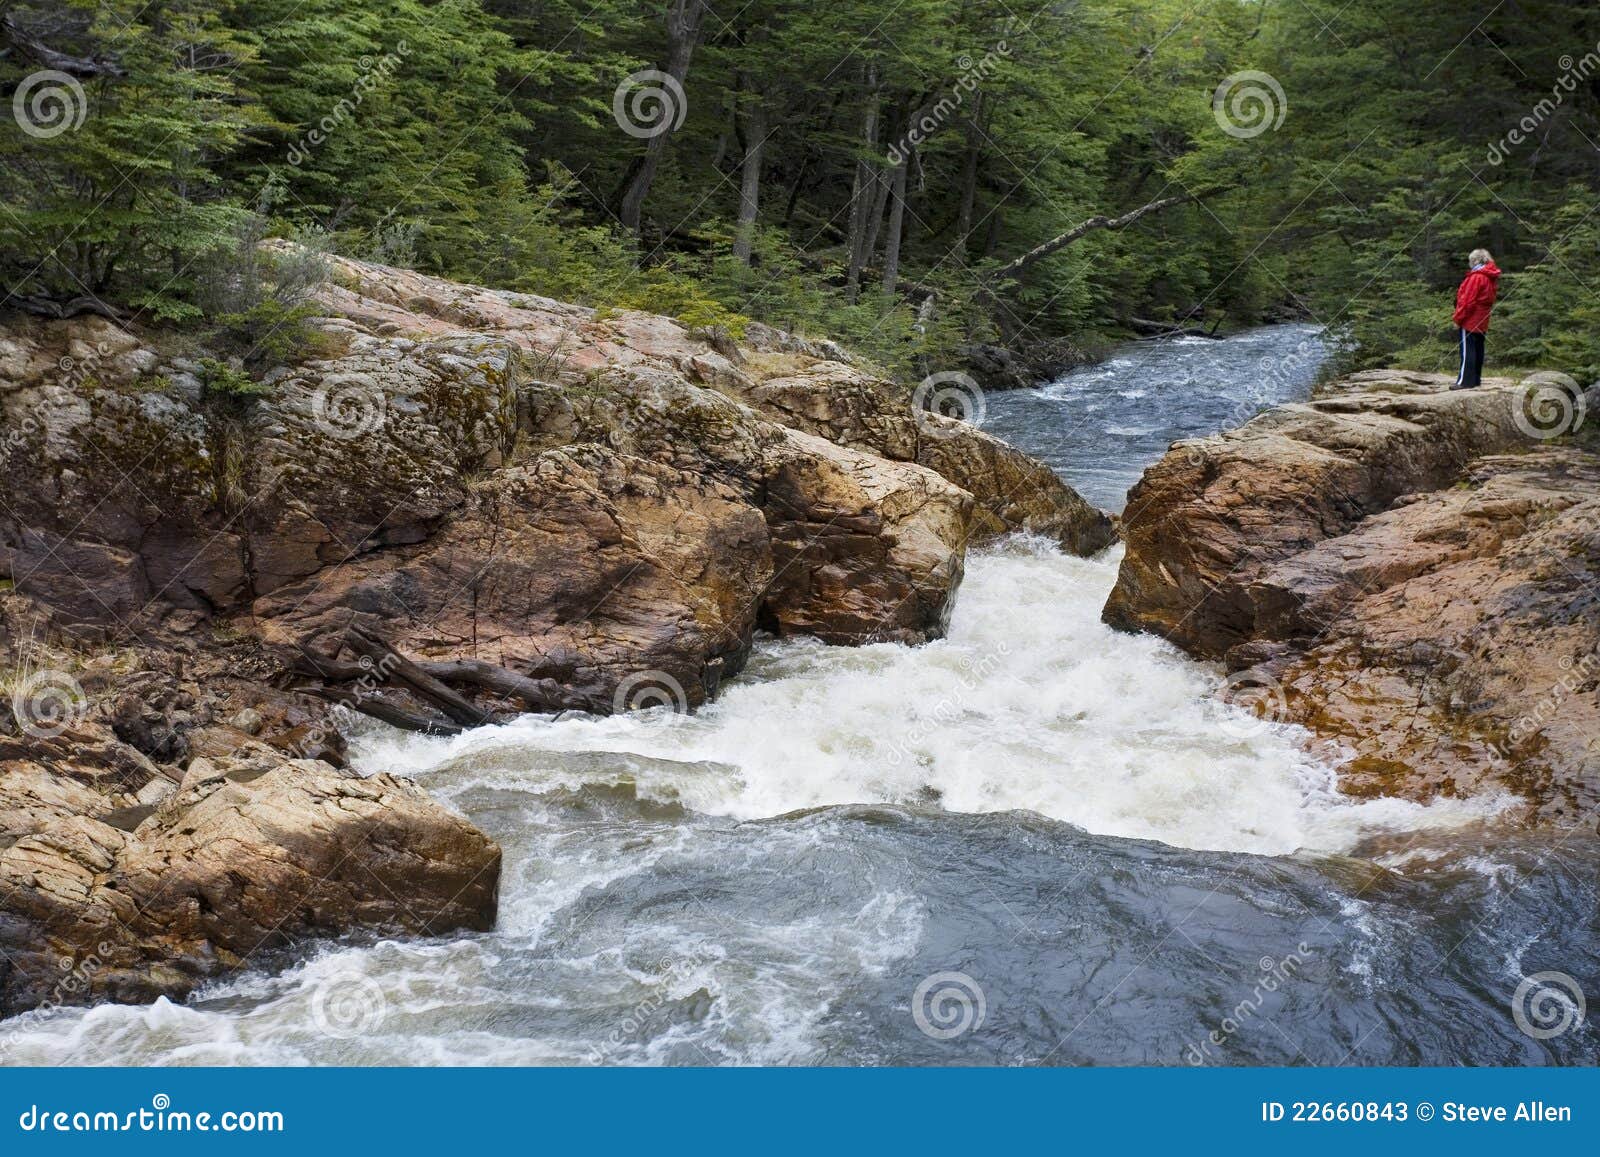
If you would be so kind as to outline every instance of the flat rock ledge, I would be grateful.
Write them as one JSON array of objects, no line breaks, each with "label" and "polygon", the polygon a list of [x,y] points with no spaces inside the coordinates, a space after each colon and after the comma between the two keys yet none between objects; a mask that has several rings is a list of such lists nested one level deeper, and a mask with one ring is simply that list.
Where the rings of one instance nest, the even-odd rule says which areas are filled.
[{"label": "flat rock ledge", "polygon": [[1600,459],[1572,437],[1540,441],[1518,419],[1528,396],[1509,381],[1458,392],[1441,376],[1386,370],[1337,383],[1311,403],[1280,406],[1225,435],[1175,444],[1131,492],[1123,526],[1128,549],[1103,619],[1115,627],[1156,632],[1195,656],[1222,661],[1233,673],[1223,689],[1330,742],[1346,792],[1419,799],[1503,792],[1526,798],[1533,819],[1558,826],[1592,818],[1600,793]]}]

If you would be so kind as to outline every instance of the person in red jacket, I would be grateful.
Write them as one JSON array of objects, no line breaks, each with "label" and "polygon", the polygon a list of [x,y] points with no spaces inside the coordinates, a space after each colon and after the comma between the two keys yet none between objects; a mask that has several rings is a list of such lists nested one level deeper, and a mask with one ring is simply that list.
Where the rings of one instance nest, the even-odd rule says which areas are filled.
[{"label": "person in red jacket", "polygon": [[1459,331],[1461,362],[1455,388],[1471,388],[1480,385],[1485,353],[1485,338],[1501,272],[1488,251],[1482,248],[1473,250],[1469,257],[1470,269],[1459,286],[1453,320]]}]

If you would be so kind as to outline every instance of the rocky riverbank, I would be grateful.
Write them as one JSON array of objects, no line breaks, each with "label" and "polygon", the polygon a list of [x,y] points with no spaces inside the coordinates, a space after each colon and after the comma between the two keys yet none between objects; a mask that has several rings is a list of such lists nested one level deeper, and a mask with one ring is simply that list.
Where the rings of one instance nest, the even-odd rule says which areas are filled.
[{"label": "rocky riverbank", "polygon": [[1302,724],[1328,743],[1348,793],[1426,798],[1503,791],[1524,798],[1538,821],[1560,825],[1592,821],[1600,787],[1600,457],[1569,438],[1546,439],[1526,410],[1528,391],[1503,380],[1458,392],[1444,376],[1386,372],[1361,375],[1331,387],[1310,403],[1278,407],[1223,435],[1176,444],[1131,492],[1123,523],[1128,550],[1103,618],[1113,626],[1154,631],[1198,657],[1221,660],[1231,673],[1222,693],[1277,719]]},{"label": "rocky riverbank", "polygon": [[0,1016],[55,1003],[179,996],[200,980],[305,938],[361,931],[434,934],[493,925],[500,849],[409,782],[346,772],[335,704],[405,727],[444,734],[526,711],[692,709],[740,669],[757,629],[844,644],[927,641],[943,632],[971,542],[1025,528],[1089,555],[1114,541],[1113,525],[1035,461],[966,424],[912,409],[906,391],[875,377],[836,347],[756,327],[742,346],[650,314],[610,314],[338,258],[320,295],[316,355],[263,373],[242,397],[236,370],[172,332],[127,330],[101,318],[0,321],[0,399],[7,491],[0,521],[0,648],[8,676],[0,741]]}]

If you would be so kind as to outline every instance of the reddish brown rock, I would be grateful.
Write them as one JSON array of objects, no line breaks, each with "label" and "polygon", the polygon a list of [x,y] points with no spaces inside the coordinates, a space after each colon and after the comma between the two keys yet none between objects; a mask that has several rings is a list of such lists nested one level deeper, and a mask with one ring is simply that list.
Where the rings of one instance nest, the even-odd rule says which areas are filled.
[{"label": "reddish brown rock", "polygon": [[1156,631],[1194,653],[1218,658],[1234,645],[1257,636],[1257,609],[1249,596],[1250,584],[1271,565],[1348,531],[1363,519],[1386,510],[1403,496],[1454,485],[1474,458],[1529,443],[1513,422],[1513,393],[1496,388],[1406,396],[1389,393],[1361,394],[1275,408],[1225,435],[1179,443],[1131,489],[1121,525],[1128,550],[1103,616],[1112,626]]},{"label": "reddish brown rock", "polygon": [[1540,446],[1519,431],[1511,415],[1520,395],[1505,386],[1447,393],[1438,377],[1384,374],[1366,379],[1376,394],[1342,383],[1327,400],[1274,410],[1229,435],[1176,446],[1132,491],[1126,522],[1128,552],[1104,616],[1116,626],[1151,630],[1283,692],[1278,716],[1337,742],[1345,791],[1417,798],[1501,792],[1525,797],[1541,820],[1560,824],[1588,814],[1600,798],[1600,457],[1575,446]]},{"label": "reddish brown rock", "polygon": [[971,493],[978,505],[977,540],[1020,530],[1055,538],[1068,551],[1083,556],[1093,555],[1116,541],[1117,533],[1109,516],[1090,505],[1043,464],[966,422],[914,409],[909,392],[838,361],[819,361],[796,372],[777,373],[744,390],[745,397],[777,420],[843,445],[901,461],[915,461]]},{"label": "reddish brown rock", "polygon": [[366,778],[250,742],[223,761],[194,760],[178,786],[145,768],[122,769],[114,785],[102,782],[104,740],[85,733],[64,736],[33,760],[0,760],[0,811],[15,829],[0,846],[0,949],[8,963],[0,973],[0,1016],[47,1004],[180,997],[203,979],[241,966],[305,937],[338,935],[356,930],[434,934],[493,926],[500,860],[499,846],[412,784],[383,774]]},{"label": "reddish brown rock", "polygon": [[266,640],[292,652],[302,646],[333,659],[350,624],[365,625],[410,657],[433,660],[468,658],[488,661],[534,679],[553,679],[565,688],[554,705],[610,713],[615,689],[635,672],[659,672],[682,686],[688,704],[700,703],[742,664],[773,563],[763,515],[724,484],[593,445],[546,451],[527,463],[495,472],[470,489],[465,506],[448,525],[416,546],[369,553],[267,594],[253,607],[257,628]]}]

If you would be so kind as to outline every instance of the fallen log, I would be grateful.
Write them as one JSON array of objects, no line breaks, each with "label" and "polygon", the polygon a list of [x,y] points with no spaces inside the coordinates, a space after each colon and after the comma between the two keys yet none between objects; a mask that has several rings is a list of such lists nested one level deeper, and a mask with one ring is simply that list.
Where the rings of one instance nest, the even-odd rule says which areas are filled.
[{"label": "fallen log", "polygon": [[[478,659],[426,660],[410,660],[417,670],[444,683],[473,687],[520,701],[526,711],[557,713],[574,710],[603,712],[603,700],[550,678],[533,678],[497,664]],[[369,679],[388,681],[384,661],[350,662],[321,656],[302,646],[300,660],[293,666],[296,673],[320,679],[328,683],[351,683]]]},{"label": "fallen log", "polygon": [[356,624],[351,624],[345,635],[345,642],[353,651],[371,660],[382,676],[404,684],[420,697],[434,705],[456,723],[471,727],[493,722],[493,716],[424,671],[379,637]]},{"label": "fallen log", "polygon": [[354,692],[338,691],[322,687],[305,686],[294,688],[295,692],[348,708],[404,730],[437,736],[460,735],[466,728],[448,721],[428,718],[409,711],[377,696],[361,696]]},{"label": "fallen log", "polygon": [[1186,336],[1222,340],[1216,332],[1216,325],[1210,331],[1196,326],[1185,326],[1180,323],[1165,322],[1134,317],[1129,317],[1126,322],[1130,327],[1142,335],[1141,340]]},{"label": "fallen log", "polygon": [[443,682],[469,685],[503,696],[520,700],[528,711],[558,711],[576,706],[581,699],[555,680],[532,678],[484,660],[459,659],[434,661],[417,661],[416,666],[426,674]]}]

